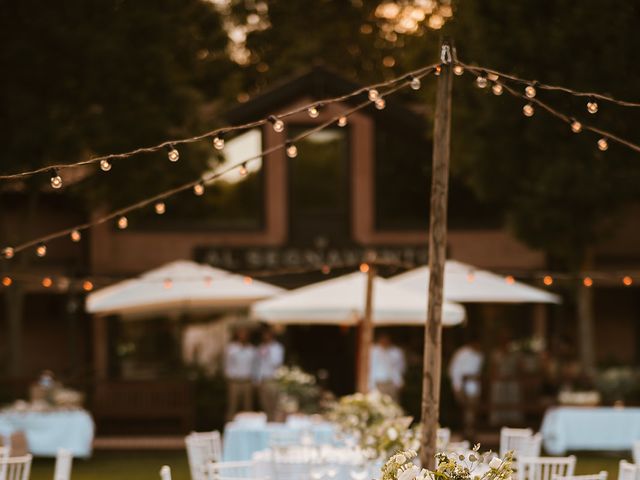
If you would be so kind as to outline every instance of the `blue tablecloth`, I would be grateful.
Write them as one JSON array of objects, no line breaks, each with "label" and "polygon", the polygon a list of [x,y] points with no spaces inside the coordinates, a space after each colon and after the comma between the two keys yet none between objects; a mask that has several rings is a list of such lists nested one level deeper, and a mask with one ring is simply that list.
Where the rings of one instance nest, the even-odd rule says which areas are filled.
[{"label": "blue tablecloth", "polygon": [[251,460],[254,453],[268,448],[274,438],[288,435],[299,436],[306,432],[311,434],[315,444],[333,444],[335,437],[335,430],[333,425],[329,423],[319,423],[306,427],[282,423],[270,423],[262,425],[240,424],[232,421],[225,426],[223,441],[223,461],[242,461]]},{"label": "blue tablecloth", "polygon": [[17,431],[23,431],[26,435],[29,451],[35,456],[54,457],[60,447],[69,451],[76,457],[87,458],[91,456],[94,433],[94,422],[89,413],[83,410],[69,410],[42,412],[20,412],[13,410],[0,412],[0,435],[8,436]]},{"label": "blue tablecloth", "polygon": [[558,407],[549,409],[545,414],[541,428],[546,452],[553,455],[563,455],[568,451],[586,450],[599,451],[622,451],[631,449],[634,440],[640,440],[640,408],[584,407]]}]

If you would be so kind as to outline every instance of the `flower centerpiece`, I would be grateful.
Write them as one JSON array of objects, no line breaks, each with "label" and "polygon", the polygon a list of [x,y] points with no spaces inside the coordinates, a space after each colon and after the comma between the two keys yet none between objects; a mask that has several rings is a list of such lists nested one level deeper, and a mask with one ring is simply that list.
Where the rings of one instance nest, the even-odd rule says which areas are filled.
[{"label": "flower centerpiece", "polygon": [[403,410],[391,398],[376,391],[373,391],[366,394],[358,393],[342,397],[330,409],[328,416],[330,420],[336,424],[342,433],[355,436],[359,439],[365,438],[367,433],[374,427],[376,427],[386,420],[398,419],[403,416]]},{"label": "flower centerpiece", "polygon": [[314,413],[318,410],[319,392],[315,377],[296,366],[282,366],[276,370],[274,378],[280,393],[280,402],[283,410],[287,413],[293,413],[300,411],[307,413]]}]

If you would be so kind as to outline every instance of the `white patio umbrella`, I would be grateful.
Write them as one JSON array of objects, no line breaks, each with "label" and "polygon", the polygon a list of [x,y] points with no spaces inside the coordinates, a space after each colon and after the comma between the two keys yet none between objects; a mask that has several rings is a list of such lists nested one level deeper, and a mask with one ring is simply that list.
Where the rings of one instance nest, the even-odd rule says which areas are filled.
[{"label": "white patio umbrella", "polygon": [[[367,273],[355,272],[346,275],[313,284],[279,294],[271,298],[254,303],[251,308],[251,314],[254,318],[273,324],[324,324],[355,325],[364,317],[366,291]],[[425,325],[427,306],[426,290],[421,294],[413,292],[391,284],[388,280],[376,276],[373,285],[373,306],[372,317],[374,326]],[[465,317],[465,310],[461,305],[445,302],[443,310],[443,325],[449,326],[461,323]]]},{"label": "white patio umbrella", "polygon": [[[470,265],[458,261],[448,260],[445,265],[444,288],[444,298],[448,301],[467,303],[562,303],[559,296],[517,281],[507,281],[506,277],[484,270],[480,270]],[[429,267],[423,266],[390,278],[389,283],[416,292],[426,292],[429,278]]]},{"label": "white patio umbrella", "polygon": [[123,281],[96,291],[87,297],[86,312],[98,314],[120,314],[124,316],[146,316],[176,312],[203,312],[247,307],[257,300],[263,299],[284,291],[276,286],[206,265],[184,260],[169,263],[135,278]]}]

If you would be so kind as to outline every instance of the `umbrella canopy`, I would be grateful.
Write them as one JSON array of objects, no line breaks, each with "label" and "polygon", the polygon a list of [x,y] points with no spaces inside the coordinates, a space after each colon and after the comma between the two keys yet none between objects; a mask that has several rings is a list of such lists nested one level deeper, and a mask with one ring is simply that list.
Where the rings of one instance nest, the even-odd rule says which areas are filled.
[{"label": "umbrella canopy", "polygon": [[[479,270],[472,266],[458,261],[448,260],[445,266],[444,289],[444,298],[448,301],[464,303],[562,303],[559,296],[517,281],[507,282],[505,277],[483,270]],[[429,278],[429,267],[423,266],[398,275],[388,280],[394,285],[418,292],[426,292]]]},{"label": "umbrella canopy", "polygon": [[226,271],[190,261],[180,260],[162,266],[146,273],[139,277],[123,281],[96,291],[87,297],[86,309],[89,313],[112,314],[120,314],[126,316],[146,316],[176,312],[202,312],[238,308],[246,308],[257,300],[266,298],[285,290],[273,285]]},{"label": "umbrella canopy", "polygon": [[[367,273],[356,272],[279,294],[269,299],[256,302],[251,309],[252,316],[260,320],[276,324],[331,324],[352,325],[358,323],[364,317]],[[393,285],[387,280],[376,276],[373,285],[373,322],[375,326],[425,325],[427,305],[426,291],[420,294]],[[459,324],[465,319],[465,310],[461,305],[445,302],[443,310],[443,324],[447,326]]]}]

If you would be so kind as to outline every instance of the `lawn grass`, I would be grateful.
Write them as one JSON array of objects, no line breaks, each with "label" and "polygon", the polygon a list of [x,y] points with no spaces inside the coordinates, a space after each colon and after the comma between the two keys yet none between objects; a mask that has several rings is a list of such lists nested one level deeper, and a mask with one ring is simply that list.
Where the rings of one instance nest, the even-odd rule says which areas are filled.
[{"label": "lawn grass", "polygon": [[[172,469],[173,480],[191,480],[185,451],[96,451],[92,458],[87,460],[75,459],[73,467],[72,480],[159,480],[159,471],[162,465],[169,465]],[[618,472],[618,463],[621,458],[629,459],[628,455],[622,456],[603,454],[579,453],[576,470],[576,474],[582,474],[597,473],[602,470],[608,471],[610,480],[616,480]],[[54,459],[36,458],[33,463],[31,480],[52,480],[54,464]]]}]

